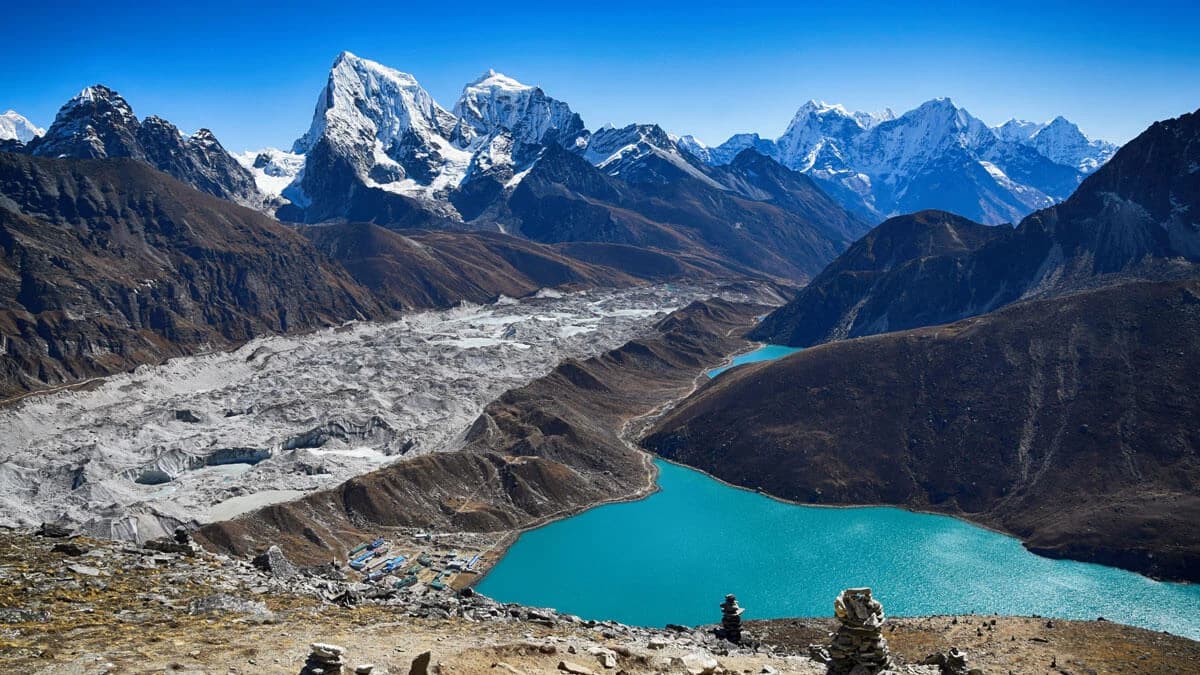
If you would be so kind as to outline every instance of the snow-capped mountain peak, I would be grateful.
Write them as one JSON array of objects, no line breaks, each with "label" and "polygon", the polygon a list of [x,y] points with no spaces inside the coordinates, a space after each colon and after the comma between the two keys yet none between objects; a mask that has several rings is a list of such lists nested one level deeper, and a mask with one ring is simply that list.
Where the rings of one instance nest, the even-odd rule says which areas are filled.
[{"label": "snow-capped mountain peak", "polygon": [[84,89],[61,107],[46,133],[30,144],[30,151],[38,156],[100,158],[114,156],[129,156],[141,159],[144,154],[136,137],[139,123],[130,106],[119,93],[103,85],[93,85]]},{"label": "snow-capped mountain peak", "polygon": [[1077,125],[1058,115],[1034,134],[1029,141],[1039,152],[1057,163],[1075,167],[1086,173],[1093,171],[1110,158],[1117,151],[1117,146],[1103,141],[1087,139]]},{"label": "snow-capped mountain peak", "polygon": [[[705,173],[703,165],[694,157],[694,153],[680,151],[680,143],[657,125],[647,124],[632,124],[622,128],[604,128],[591,135],[583,152],[583,157],[609,175],[619,176],[632,182],[668,182],[673,176],[684,175],[719,189],[724,188]],[[656,166],[649,158],[654,158],[663,162]]]},{"label": "snow-capped mountain peak", "polygon": [[474,81],[464,88],[469,89],[476,88],[481,89],[502,89],[514,91],[525,91],[535,88],[490,68]]},{"label": "snow-capped mountain peak", "polygon": [[377,138],[386,148],[403,140],[410,132],[422,137],[448,134],[454,123],[453,116],[434,101],[413,76],[344,51],[334,61],[325,87],[320,96],[309,131],[294,144],[293,152],[304,153],[324,135],[332,142],[353,145]]},{"label": "snow-capped mountain peak", "polygon": [[145,163],[207,193],[254,208],[263,207],[263,196],[255,187],[252,175],[243,169],[206,128],[186,138],[174,124],[153,114],[140,121],[127,101],[117,92],[103,85],[94,85],[84,89],[62,106],[46,133],[28,144],[28,153],[37,156],[60,158],[128,158]]},{"label": "snow-capped mountain peak", "polygon": [[530,152],[527,147],[553,142],[568,146],[584,131],[583,121],[565,103],[546,95],[540,87],[526,85],[504,74],[489,69],[481,78],[466,86],[454,108],[454,115],[459,119],[451,138],[461,147],[467,147],[499,132],[510,133],[515,144],[514,159],[519,162],[527,159]]},{"label": "snow-capped mountain peak", "polygon": [[26,118],[15,111],[10,109],[0,116],[0,140],[15,140],[26,143],[44,134],[45,130],[35,125]]},{"label": "snow-capped mountain peak", "polygon": [[[864,116],[870,117],[868,113],[850,112],[843,105],[810,100],[800,107],[782,136],[777,141],[779,162],[803,172],[813,168],[816,158],[831,144],[838,146],[845,145],[840,139],[853,138],[867,129],[859,119]],[[745,135],[740,135],[738,144],[745,148],[751,145]]]},{"label": "snow-capped mountain peak", "polygon": [[59,111],[55,118],[73,115],[77,110],[84,109],[105,111],[110,110],[126,121],[137,119],[127,101],[117,92],[102,84],[97,84],[85,88],[67,102]]},{"label": "snow-capped mountain peak", "polygon": [[1004,140],[1012,142],[1016,142],[1025,144],[1035,135],[1047,125],[1045,124],[1012,118],[1003,124],[993,128],[998,137]]}]

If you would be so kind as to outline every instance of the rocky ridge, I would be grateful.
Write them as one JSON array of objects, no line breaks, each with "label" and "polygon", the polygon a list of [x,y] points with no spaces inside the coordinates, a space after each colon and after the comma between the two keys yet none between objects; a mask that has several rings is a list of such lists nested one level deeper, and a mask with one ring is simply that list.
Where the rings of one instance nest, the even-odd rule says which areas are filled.
[{"label": "rocky ridge", "polygon": [[38,157],[89,159],[112,158],[130,158],[146,163],[201,191],[252,208],[264,208],[265,196],[257,189],[253,176],[226,151],[207,128],[186,137],[170,122],[155,116],[139,120],[125,99],[116,92],[103,85],[94,85],[83,90],[60,109],[53,123],[45,133],[28,142],[25,151]]}]

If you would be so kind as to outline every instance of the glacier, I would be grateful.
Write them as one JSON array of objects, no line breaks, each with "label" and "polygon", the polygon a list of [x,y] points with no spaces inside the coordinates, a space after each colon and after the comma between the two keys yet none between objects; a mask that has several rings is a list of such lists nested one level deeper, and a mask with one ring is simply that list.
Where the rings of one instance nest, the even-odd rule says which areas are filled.
[{"label": "glacier", "polygon": [[582,359],[620,345],[643,332],[667,312],[714,293],[713,285],[674,284],[613,290],[540,293],[530,298],[411,314],[387,323],[353,323],[304,335],[263,337],[232,351],[185,357],[59,391],[30,396],[0,410],[0,526],[23,526],[64,519],[91,535],[139,541],[169,533],[178,525],[233,517],[248,509],[325,488],[403,457],[457,449],[462,435],[491,399],[544,374],[566,358]]}]

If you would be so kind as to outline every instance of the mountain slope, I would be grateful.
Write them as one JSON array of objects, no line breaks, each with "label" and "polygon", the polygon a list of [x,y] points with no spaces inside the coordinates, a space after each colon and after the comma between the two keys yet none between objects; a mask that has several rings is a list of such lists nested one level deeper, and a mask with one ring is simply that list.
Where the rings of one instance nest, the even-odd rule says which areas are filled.
[{"label": "mountain slope", "polygon": [[55,160],[0,153],[0,296],[4,297],[0,317],[5,341],[0,390],[5,395],[119,371],[208,347],[223,347],[266,333],[300,331],[384,314],[383,308],[342,270],[322,256],[301,236],[259,213],[198,192],[134,159]]},{"label": "mountain slope", "polygon": [[28,143],[26,150],[34,156],[79,159],[127,157],[144,162],[204,192],[253,208],[262,208],[265,197],[258,190],[252,175],[223,148],[209,130],[202,129],[188,138],[166,120],[152,116],[139,121],[129,104],[116,92],[102,85],[96,85],[85,89],[62,107],[51,126],[44,134]]},{"label": "mountain slope", "polygon": [[[810,277],[853,240],[842,232],[865,231],[865,225],[803,179],[773,184],[765,174],[756,190],[763,199],[751,199],[723,186],[714,177],[702,174],[698,178],[659,152],[648,151],[624,163],[625,173],[638,176],[636,184],[608,174],[575,153],[549,145],[507,200],[509,229],[533,240],[550,243],[591,241],[650,247],[670,253],[685,253],[721,261],[732,269],[796,279]],[[744,189],[751,189],[745,174],[738,179]]]},{"label": "mountain slope", "polygon": [[555,287],[569,288],[634,285],[638,279],[612,268],[589,264],[563,254],[550,247],[498,233],[465,233],[415,230],[401,233],[370,224],[356,223],[303,228],[301,232],[321,251],[344,266],[355,279],[395,310],[451,306],[463,301],[478,303],[494,302],[500,295],[523,297],[544,288]]},{"label": "mountain slope", "polygon": [[767,316],[751,334],[752,338],[783,344],[806,346],[827,341],[947,322],[960,318],[961,307],[985,304],[986,300],[974,297],[971,289],[962,284],[946,283],[964,276],[969,255],[988,243],[1011,236],[1012,229],[1002,226],[987,226],[941,211],[928,211],[892,218],[879,225],[831,263],[790,302]]},{"label": "mountain slope", "polygon": [[[1188,273],[1200,259],[1200,183],[1200,115],[1193,113],[1155,124],[1124,147],[1063,203],[1028,216],[1016,229],[1003,229],[966,250],[957,245],[909,251],[904,257],[873,269],[869,282],[860,274],[846,276],[844,270],[858,270],[861,247],[853,249],[834,262],[811,288],[802,290],[793,301],[768,317],[754,333],[757,338],[801,347],[830,339],[859,336],[944,322],[984,313],[1024,298],[1053,295],[1126,278],[1169,278]],[[885,237],[898,223],[884,223],[864,241],[867,247],[875,236]],[[848,284],[850,277],[863,283]]]},{"label": "mountain slope", "polygon": [[957,515],[1019,535],[1034,551],[1121,566],[1155,575],[1200,582],[1200,440],[1191,421],[1200,413],[1200,386],[1190,374],[1200,372],[1200,280],[1141,282],[1112,286],[1049,300],[1020,303],[993,313],[954,324],[820,345],[776,362],[745,366],[720,376],[670,412],[644,441],[645,447],[731,482],[801,502],[825,504],[893,504]]}]

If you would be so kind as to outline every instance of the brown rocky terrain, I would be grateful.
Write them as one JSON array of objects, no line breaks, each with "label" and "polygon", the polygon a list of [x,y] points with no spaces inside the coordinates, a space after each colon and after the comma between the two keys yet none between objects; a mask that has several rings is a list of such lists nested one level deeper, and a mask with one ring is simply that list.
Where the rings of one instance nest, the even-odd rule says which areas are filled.
[{"label": "brown rocky terrain", "polygon": [[359,282],[393,309],[402,310],[449,306],[462,301],[488,303],[500,296],[523,297],[544,288],[622,287],[647,282],[681,279],[712,279],[750,276],[748,271],[721,261],[679,253],[675,254],[618,244],[586,243],[547,245],[499,233],[425,230],[394,230],[367,223],[348,223],[298,228],[321,251],[343,266]]},{"label": "brown rocky terrain", "polygon": [[1200,280],[1128,283],[1048,300],[1027,302],[954,324],[824,344],[777,361],[740,367],[717,378],[663,417],[642,444],[667,458],[694,466],[730,482],[804,504],[889,504],[955,515],[1020,536],[1034,552],[1114,565],[1165,578],[1200,581],[1200,440],[1193,421],[1200,412],[1200,394],[1193,374],[1200,372]]},{"label": "brown rocky terrain", "polygon": [[[11,673],[189,672],[299,673],[314,641],[343,647],[348,673],[361,664],[373,664],[373,674],[426,673],[411,666],[428,652],[431,669],[446,674],[562,673],[561,662],[595,673],[825,673],[825,667],[808,657],[810,644],[826,644],[836,622],[823,618],[744,622],[743,633],[753,644],[735,646],[712,635],[712,627],[651,629],[591,621],[445,591],[413,600],[390,598],[349,605],[329,602],[310,587],[327,582],[305,570],[284,575],[262,571],[241,560],[202,552],[186,555],[82,538],[51,539],[0,529],[0,667]],[[883,628],[894,662],[901,672],[934,674],[939,669],[918,666],[928,655],[955,647],[966,652],[969,665],[988,673],[1188,673],[1200,659],[1200,642],[1103,621],[1050,621],[1033,617],[941,616],[920,618],[888,618]]]},{"label": "brown rocky terrain", "polygon": [[[510,229],[530,239],[546,243],[595,242],[629,245],[710,260],[758,274],[796,280],[809,279],[866,229],[866,225],[825,195],[811,180],[764,157],[760,161],[774,166],[770,169],[755,166],[750,159],[714,178],[731,183],[732,189],[685,174],[665,160],[649,155],[640,161],[646,165],[612,177],[570,151],[550,145],[500,209],[487,217],[510,224]],[[638,179],[635,175],[646,172],[654,176]]]},{"label": "brown rocky terrain", "polygon": [[344,266],[355,279],[397,310],[448,306],[464,300],[479,303],[493,302],[500,295],[523,297],[545,287],[572,287],[621,286],[636,284],[638,280],[615,269],[584,263],[561,254],[549,247],[498,233],[473,233],[413,230],[401,233],[368,223],[353,223],[299,228],[300,232],[310,239],[318,249]]},{"label": "brown rocky terrain", "polygon": [[323,492],[314,493],[296,501],[270,506],[235,520],[207,525],[197,534],[204,543],[220,550],[243,554],[275,542],[298,561],[323,561],[374,533],[397,527],[418,527],[441,531],[503,532],[522,529],[608,501],[642,496],[653,488],[653,466],[646,455],[628,443],[623,433],[627,424],[692,391],[698,373],[746,346],[739,336],[766,306],[714,300],[694,303],[667,316],[648,336],[584,361],[566,360],[546,376],[505,394],[488,406],[467,432],[463,451],[430,454],[406,459]]},{"label": "brown rocky terrain", "polygon": [[259,213],[199,192],[133,159],[83,160],[46,159],[0,153],[0,325],[5,349],[0,361],[0,397],[118,371],[203,349],[227,347],[261,334],[300,331],[385,315],[385,308],[343,270],[317,253],[302,236]]}]

